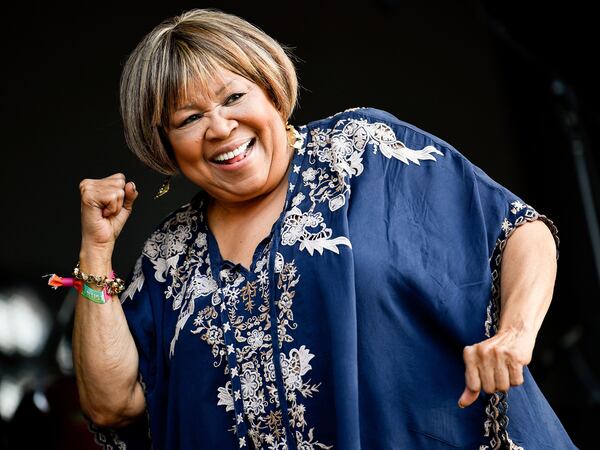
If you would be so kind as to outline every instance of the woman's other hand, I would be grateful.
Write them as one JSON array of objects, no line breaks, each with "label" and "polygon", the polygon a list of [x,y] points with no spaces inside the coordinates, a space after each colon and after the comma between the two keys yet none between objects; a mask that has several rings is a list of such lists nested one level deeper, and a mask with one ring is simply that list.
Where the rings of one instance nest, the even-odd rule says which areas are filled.
[{"label": "woman's other hand", "polygon": [[523,383],[523,369],[531,360],[536,338],[551,302],[556,274],[556,245],[549,228],[541,219],[521,224],[511,235],[504,249],[500,274],[501,302],[498,331],[496,335],[479,343],[464,348],[463,355],[465,366],[465,389],[459,400],[459,406],[464,407],[471,405],[477,398],[481,390],[489,394],[498,391],[503,391]]},{"label": "woman's other hand", "polygon": [[535,336],[532,337],[516,330],[500,332],[494,336],[479,343],[464,348],[463,355],[465,366],[465,381],[466,387],[459,400],[459,407],[465,407],[471,405],[478,397],[481,390],[489,394],[499,391],[506,391],[511,387],[520,385],[524,382],[523,369],[531,360],[535,340]]},{"label": "woman's other hand", "polygon": [[79,186],[81,198],[82,244],[82,250],[89,254],[92,253],[109,258],[112,254],[115,242],[120,233],[132,210],[133,203],[138,195],[135,184],[131,181],[127,182],[124,174],[118,173],[102,179],[84,179]]}]

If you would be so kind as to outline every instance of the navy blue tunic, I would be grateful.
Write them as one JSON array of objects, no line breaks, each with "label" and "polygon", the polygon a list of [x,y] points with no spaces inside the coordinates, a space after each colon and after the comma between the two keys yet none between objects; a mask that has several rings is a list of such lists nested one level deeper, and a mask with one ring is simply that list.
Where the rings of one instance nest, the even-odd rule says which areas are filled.
[{"label": "navy blue tunic", "polygon": [[[121,300],[140,355],[140,376],[146,395],[150,435],[154,449],[347,449],[547,449],[575,448],[526,368],[525,383],[506,394],[482,395],[472,407],[459,409],[456,402],[465,386],[462,348],[494,335],[499,320],[499,273],[504,245],[515,228],[528,221],[543,219],[556,235],[553,223],[485,174],[449,144],[382,111],[359,107],[298,128],[304,142],[292,160],[285,208],[268,237],[257,248],[249,269],[223,259],[205,219],[206,199],[202,193],[167,218],[148,239]],[[130,449],[147,447],[147,434],[126,430],[98,431],[105,445]]]}]

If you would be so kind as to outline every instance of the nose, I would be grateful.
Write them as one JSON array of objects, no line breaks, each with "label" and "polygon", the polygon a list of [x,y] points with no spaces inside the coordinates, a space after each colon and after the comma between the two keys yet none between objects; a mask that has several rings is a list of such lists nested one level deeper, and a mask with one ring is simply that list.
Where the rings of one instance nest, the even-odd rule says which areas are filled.
[{"label": "nose", "polygon": [[237,127],[237,122],[220,111],[220,108],[215,108],[211,113],[206,115],[209,120],[205,135],[206,139],[212,140],[217,139],[224,139],[230,136],[231,132]]}]

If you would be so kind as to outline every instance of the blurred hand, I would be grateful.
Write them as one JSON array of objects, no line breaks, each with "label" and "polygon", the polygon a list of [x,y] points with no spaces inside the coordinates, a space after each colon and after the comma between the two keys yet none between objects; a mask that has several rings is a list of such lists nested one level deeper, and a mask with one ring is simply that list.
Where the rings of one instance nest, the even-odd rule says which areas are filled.
[{"label": "blurred hand", "polygon": [[465,377],[466,387],[459,400],[459,406],[465,408],[476,401],[481,390],[489,394],[499,391],[508,391],[510,387],[521,385],[523,381],[523,369],[531,360],[535,338],[517,330],[499,331],[496,335],[477,344],[465,347],[463,353],[465,365]]},{"label": "blurred hand", "polygon": [[84,179],[79,186],[81,197],[82,248],[88,255],[93,253],[102,257],[110,259],[115,242],[131,213],[133,204],[138,195],[135,184],[131,181],[127,182],[124,174],[118,173],[102,179]]}]

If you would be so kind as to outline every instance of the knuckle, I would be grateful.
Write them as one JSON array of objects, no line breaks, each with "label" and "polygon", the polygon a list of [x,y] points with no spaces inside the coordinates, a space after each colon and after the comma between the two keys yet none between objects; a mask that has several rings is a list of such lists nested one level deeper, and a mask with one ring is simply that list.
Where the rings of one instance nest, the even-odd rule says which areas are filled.
[{"label": "knuckle", "polygon": [[485,348],[484,351],[485,356],[489,358],[497,359],[501,356],[502,352],[501,348],[497,346],[493,345],[495,346],[490,345]]},{"label": "knuckle", "polygon": [[507,347],[503,346],[495,349],[495,351],[494,355],[497,360],[502,361],[514,361],[514,359],[515,355],[513,350]]},{"label": "knuckle", "polygon": [[122,173],[118,173],[115,177],[117,182],[119,186],[124,186],[126,182],[126,178],[124,174]]},{"label": "knuckle", "polygon": [[464,347],[463,352],[463,356],[466,360],[467,359],[471,360],[475,358],[477,354],[477,350],[475,345],[470,345],[472,346],[468,346]]},{"label": "knuckle", "polygon": [[516,349],[508,346],[504,346],[500,349],[502,350],[502,354],[508,358],[513,359],[515,359],[517,355],[517,353]]},{"label": "knuckle", "polygon": [[87,189],[92,181],[93,180],[87,179],[83,179],[79,184],[79,190],[82,192]]},{"label": "knuckle", "polygon": [[507,352],[507,360],[512,361],[515,365],[522,366],[528,364],[530,358],[526,355],[516,349],[509,349]]},{"label": "knuckle", "polygon": [[478,353],[481,359],[486,360],[493,358],[495,359],[496,355],[496,350],[494,347],[487,345],[483,345],[478,349]]}]

